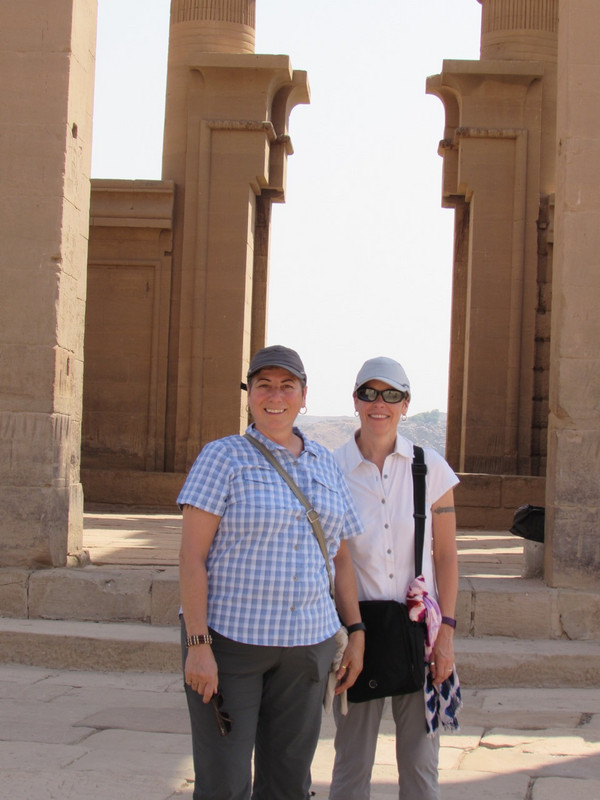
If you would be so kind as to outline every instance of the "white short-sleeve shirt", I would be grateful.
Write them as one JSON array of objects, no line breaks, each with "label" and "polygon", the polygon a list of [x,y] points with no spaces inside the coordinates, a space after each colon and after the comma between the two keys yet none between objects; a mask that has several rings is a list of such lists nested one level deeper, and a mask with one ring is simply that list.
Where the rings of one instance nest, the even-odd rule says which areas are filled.
[{"label": "white short-sleeve shirt", "polygon": [[[364,534],[348,541],[355,569],[360,600],[392,599],[405,603],[407,589],[414,576],[414,533],[412,473],[413,443],[398,434],[394,451],[386,457],[382,474],[376,465],[363,457],[353,437],[333,453],[345,477],[365,528]],[[427,467],[426,486],[426,518],[423,563],[423,573],[429,593],[437,598],[432,551],[432,517],[431,506],[458,483],[458,478],[442,456],[431,448],[424,448]]]}]

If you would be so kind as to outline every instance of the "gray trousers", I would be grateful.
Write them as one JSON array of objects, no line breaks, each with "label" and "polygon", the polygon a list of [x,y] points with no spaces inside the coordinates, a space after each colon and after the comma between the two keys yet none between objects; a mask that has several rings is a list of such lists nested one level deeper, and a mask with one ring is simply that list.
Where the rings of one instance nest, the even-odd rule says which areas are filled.
[{"label": "gray trousers", "polygon": [[[369,800],[372,769],[375,757],[379,729],[386,699],[380,699],[357,704],[349,703],[348,715],[341,715],[339,699],[334,700],[334,713],[337,727],[335,739],[335,760],[329,800]],[[396,727],[396,756],[399,774],[399,799],[404,800],[439,800],[438,775],[439,735],[429,739],[426,734],[423,691],[389,698]]]},{"label": "gray trousers", "polygon": [[[325,685],[335,650],[334,638],[312,646],[286,647],[255,646],[236,642],[212,632],[214,653],[219,670],[219,688],[223,698],[222,710],[232,718],[232,731],[226,736],[220,737],[211,704],[204,704],[200,695],[185,685],[191,722],[195,779],[194,800],[280,800],[307,800],[311,784],[310,767],[319,738]],[[252,782],[252,761],[254,751],[254,782]]]}]

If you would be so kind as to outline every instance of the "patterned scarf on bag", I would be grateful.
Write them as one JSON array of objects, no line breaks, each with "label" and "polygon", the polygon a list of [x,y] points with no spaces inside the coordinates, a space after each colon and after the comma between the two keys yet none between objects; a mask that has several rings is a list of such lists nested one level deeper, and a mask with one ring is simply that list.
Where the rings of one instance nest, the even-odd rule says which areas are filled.
[{"label": "patterned scarf on bag", "polygon": [[410,619],[415,622],[425,622],[427,627],[425,650],[426,671],[424,691],[426,727],[428,737],[433,736],[440,729],[440,724],[445,731],[454,732],[459,731],[458,713],[462,705],[460,686],[455,665],[450,676],[439,685],[434,685],[429,663],[435,641],[441,625],[441,613],[437,601],[428,594],[423,575],[413,579],[408,589],[406,601]]}]

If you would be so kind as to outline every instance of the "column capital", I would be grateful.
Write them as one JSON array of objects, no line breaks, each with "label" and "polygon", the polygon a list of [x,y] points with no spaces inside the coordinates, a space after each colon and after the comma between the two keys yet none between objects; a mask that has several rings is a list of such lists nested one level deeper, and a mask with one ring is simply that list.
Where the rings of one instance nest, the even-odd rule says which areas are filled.
[{"label": "column capital", "polygon": [[478,0],[482,6],[481,41],[481,59],[534,59],[556,61],[558,36],[558,0]]},{"label": "column capital", "polygon": [[192,33],[195,45],[198,50],[206,52],[238,52],[253,53],[255,44],[255,12],[256,0],[171,0],[171,11],[170,20],[172,37],[175,29],[183,29]]}]

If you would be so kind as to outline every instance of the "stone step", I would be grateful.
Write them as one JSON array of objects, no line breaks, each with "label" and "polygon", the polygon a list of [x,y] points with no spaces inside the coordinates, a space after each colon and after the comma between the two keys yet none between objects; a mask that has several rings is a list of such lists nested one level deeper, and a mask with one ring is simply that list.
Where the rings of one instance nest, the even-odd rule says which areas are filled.
[{"label": "stone step", "polygon": [[[148,623],[154,625],[178,625],[179,589],[177,567],[142,567],[126,566],[102,567],[90,565],[86,567],[39,570],[8,568],[0,570],[0,613],[6,617],[109,622]],[[458,622],[457,633],[464,637],[501,636],[522,639],[543,639],[600,640],[600,594],[585,591],[549,588],[539,579],[526,579],[515,576],[485,577],[470,576],[461,579],[456,615]]]},{"label": "stone step", "polygon": [[[125,623],[99,623],[64,620],[2,619],[0,623],[0,662],[61,669],[108,671],[175,672],[180,671],[181,659],[178,627]],[[501,637],[468,638],[456,637],[456,658],[461,684],[468,688],[521,687],[590,687],[600,685],[600,643],[562,640],[518,640]]]}]

